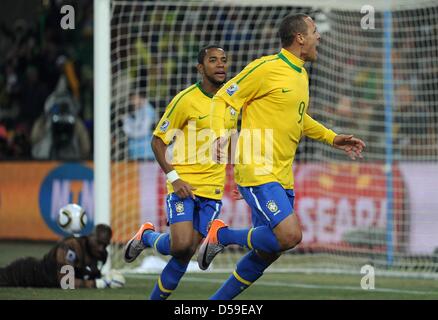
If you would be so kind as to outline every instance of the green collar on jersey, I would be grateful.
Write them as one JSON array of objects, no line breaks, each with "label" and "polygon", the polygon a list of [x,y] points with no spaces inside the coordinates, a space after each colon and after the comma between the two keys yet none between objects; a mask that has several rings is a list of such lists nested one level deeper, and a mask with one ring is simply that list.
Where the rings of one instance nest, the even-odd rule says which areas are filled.
[{"label": "green collar on jersey", "polygon": [[282,53],[280,52],[278,55],[278,57],[287,63],[291,68],[300,73],[302,72],[301,68],[289,61],[286,56]]},{"label": "green collar on jersey", "polygon": [[210,94],[203,90],[203,89],[200,84],[201,82],[202,81],[198,81],[196,84],[196,85],[203,94],[210,98],[213,98],[214,95],[212,94]]}]

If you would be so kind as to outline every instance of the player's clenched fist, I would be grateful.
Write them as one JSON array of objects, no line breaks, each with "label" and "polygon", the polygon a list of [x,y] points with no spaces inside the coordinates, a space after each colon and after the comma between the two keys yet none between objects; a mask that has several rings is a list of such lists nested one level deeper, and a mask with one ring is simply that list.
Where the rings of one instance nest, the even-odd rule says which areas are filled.
[{"label": "player's clenched fist", "polygon": [[173,188],[175,193],[181,198],[185,198],[190,197],[193,199],[195,199],[195,197],[192,191],[197,189],[193,187],[188,183],[180,179],[178,179],[173,182],[172,183]]}]

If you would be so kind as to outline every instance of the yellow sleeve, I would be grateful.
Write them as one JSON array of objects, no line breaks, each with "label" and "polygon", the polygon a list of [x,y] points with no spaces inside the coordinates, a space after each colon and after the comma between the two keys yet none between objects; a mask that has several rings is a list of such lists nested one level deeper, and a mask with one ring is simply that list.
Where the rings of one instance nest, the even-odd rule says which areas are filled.
[{"label": "yellow sleeve", "polygon": [[263,84],[264,74],[267,70],[263,66],[266,61],[258,59],[249,64],[237,75],[229,81],[220,89],[216,95],[224,100],[227,104],[231,106],[239,113],[241,109],[245,104],[261,95],[260,90]]},{"label": "yellow sleeve", "polygon": [[226,112],[227,103],[221,98],[222,97],[214,96],[212,100],[211,107],[210,116],[211,114],[210,121],[210,126],[211,130],[215,133],[216,137],[222,136],[224,135],[225,123],[225,110]]},{"label": "yellow sleeve", "polygon": [[154,130],[153,135],[158,137],[167,145],[171,143],[178,130],[182,130],[187,122],[188,118],[186,111],[190,106],[190,100],[182,95],[178,94],[170,103],[167,107],[165,112]]},{"label": "yellow sleeve", "polygon": [[329,129],[328,129],[318,122],[312,118],[306,113],[304,117],[304,134],[308,137],[319,141],[324,142],[330,145],[334,145],[333,144],[334,139],[337,134],[333,131]]}]

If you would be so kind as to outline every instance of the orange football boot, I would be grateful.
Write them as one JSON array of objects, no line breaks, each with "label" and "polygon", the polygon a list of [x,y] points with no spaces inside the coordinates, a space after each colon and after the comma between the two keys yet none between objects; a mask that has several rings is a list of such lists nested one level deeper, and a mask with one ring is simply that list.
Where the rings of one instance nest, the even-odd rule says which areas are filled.
[{"label": "orange football boot", "polygon": [[149,230],[151,231],[155,231],[155,228],[153,224],[149,222],[147,222],[142,225],[133,238],[129,240],[124,249],[124,260],[128,263],[129,263],[133,262],[146,247],[142,240],[142,236],[144,232]]},{"label": "orange football boot", "polygon": [[200,247],[198,255],[198,264],[201,270],[205,270],[208,268],[215,256],[224,250],[225,246],[219,243],[217,235],[218,234],[218,230],[222,228],[227,226],[223,221],[219,219],[215,219],[212,223],[207,234]]}]

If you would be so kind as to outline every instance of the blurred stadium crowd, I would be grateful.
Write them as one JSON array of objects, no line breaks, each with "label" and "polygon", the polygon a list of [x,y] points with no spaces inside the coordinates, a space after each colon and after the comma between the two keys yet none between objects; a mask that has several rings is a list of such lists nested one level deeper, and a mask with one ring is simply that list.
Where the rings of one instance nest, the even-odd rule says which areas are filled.
[{"label": "blurred stadium crowd", "polygon": [[334,12],[331,21],[331,31],[324,34],[322,41],[330,45],[321,45],[320,60],[315,66],[318,76],[313,78],[316,103],[320,105],[312,110],[324,110],[329,127],[334,127],[336,131],[350,131],[363,138],[367,143],[366,158],[376,160],[382,160],[386,158],[387,136],[385,125],[388,120],[385,101],[388,97],[384,81],[385,74],[391,67],[393,83],[392,112],[393,155],[395,160],[438,161],[438,62],[436,58],[438,51],[438,40],[437,7],[392,12],[392,31],[391,66],[385,63],[385,36],[382,31],[383,17],[381,13],[376,15],[376,30],[363,30],[358,23],[351,23],[361,19],[359,13]]},{"label": "blurred stadium crowd", "polygon": [[0,27],[0,159],[89,159],[92,154],[93,106],[93,1],[68,1],[75,9],[75,21],[76,27],[73,31],[60,29],[60,20],[62,16],[60,12],[62,1],[43,1],[34,20],[18,18],[11,25],[2,20]]},{"label": "blurred stadium crowd", "polygon": [[[0,24],[0,150],[0,159],[92,159],[93,142],[93,1],[44,0],[37,19],[31,22],[19,18],[11,25]],[[197,80],[196,70],[193,66],[198,49],[202,45],[214,42],[223,45],[230,57],[229,78],[261,53],[278,50],[278,43],[265,39],[275,39],[276,28],[266,23],[267,15],[283,15],[288,8],[277,6],[271,10],[234,6],[202,6],[198,8],[181,4],[173,8],[169,2],[166,11],[153,10],[154,5],[126,5],[113,8],[115,17],[112,22],[112,59],[113,97],[112,120],[113,148],[124,151],[114,158],[154,159],[147,143],[151,130],[170,99],[178,92]],[[365,31],[348,20],[360,21],[361,15],[334,10],[331,14],[331,27],[324,31],[318,64],[309,67],[311,83],[312,115],[339,132],[353,131],[368,143],[367,160],[385,160],[384,49],[380,24],[374,32]],[[394,14],[392,55],[394,87],[393,126],[394,157],[400,160],[438,160],[438,108],[437,104],[438,84],[438,26],[435,7],[410,11],[407,17],[403,11]],[[67,3],[75,7],[75,30],[60,29],[60,7]],[[304,143],[299,147],[309,154],[316,153],[311,144]],[[324,23],[317,20],[320,26],[324,28]]]}]

